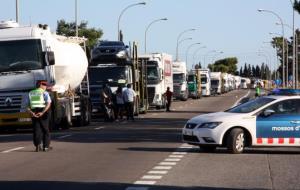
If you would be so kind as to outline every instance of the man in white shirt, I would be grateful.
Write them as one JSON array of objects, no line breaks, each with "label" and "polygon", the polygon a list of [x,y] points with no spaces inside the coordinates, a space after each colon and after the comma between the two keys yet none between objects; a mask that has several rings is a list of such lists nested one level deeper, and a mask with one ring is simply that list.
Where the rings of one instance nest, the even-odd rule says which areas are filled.
[{"label": "man in white shirt", "polygon": [[124,90],[123,95],[124,100],[125,104],[125,107],[127,111],[127,120],[132,119],[130,120],[134,120],[134,104],[136,95],[135,91],[131,88],[131,84],[127,84],[127,89]]}]

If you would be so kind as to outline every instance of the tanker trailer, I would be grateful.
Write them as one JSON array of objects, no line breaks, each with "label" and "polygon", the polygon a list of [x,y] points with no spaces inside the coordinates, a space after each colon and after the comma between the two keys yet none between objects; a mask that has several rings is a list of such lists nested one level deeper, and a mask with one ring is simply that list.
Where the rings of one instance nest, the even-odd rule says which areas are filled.
[{"label": "tanker trailer", "polygon": [[87,72],[88,62],[84,49],[79,44],[85,43],[85,39],[81,38],[69,38],[52,34],[47,25],[29,26],[19,27],[17,23],[9,21],[10,22],[0,22],[0,122],[0,126],[27,126],[32,123],[30,116],[26,111],[28,100],[28,92],[35,87],[36,81],[46,80],[50,86],[49,89],[52,99],[51,116],[50,123],[51,127],[55,127],[68,128],[74,124],[83,125],[89,124],[90,120],[90,104]]}]

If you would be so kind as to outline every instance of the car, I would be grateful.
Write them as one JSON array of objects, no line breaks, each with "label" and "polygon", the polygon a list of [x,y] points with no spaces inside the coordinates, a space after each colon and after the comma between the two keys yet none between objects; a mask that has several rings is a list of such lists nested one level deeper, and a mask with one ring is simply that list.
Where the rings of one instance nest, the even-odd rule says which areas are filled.
[{"label": "car", "polygon": [[203,151],[214,151],[218,147],[226,147],[232,153],[242,153],[246,147],[261,147],[294,146],[300,146],[300,95],[292,95],[297,93],[291,93],[286,90],[284,91],[276,90],[278,91],[272,93],[272,95],[260,97],[222,112],[213,113],[197,116],[187,121],[182,131],[183,141],[186,143],[199,146]]},{"label": "car", "polygon": [[92,61],[97,62],[108,62],[112,63],[118,61],[130,61],[130,55],[128,50],[129,46],[125,45],[122,41],[100,41],[98,45],[92,50]]}]

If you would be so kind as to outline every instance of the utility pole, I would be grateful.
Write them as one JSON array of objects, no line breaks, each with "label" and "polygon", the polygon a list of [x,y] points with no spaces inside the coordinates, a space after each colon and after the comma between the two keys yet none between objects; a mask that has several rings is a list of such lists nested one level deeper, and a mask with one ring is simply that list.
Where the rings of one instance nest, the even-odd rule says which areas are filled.
[{"label": "utility pole", "polygon": [[16,22],[19,23],[19,0],[16,0]]}]

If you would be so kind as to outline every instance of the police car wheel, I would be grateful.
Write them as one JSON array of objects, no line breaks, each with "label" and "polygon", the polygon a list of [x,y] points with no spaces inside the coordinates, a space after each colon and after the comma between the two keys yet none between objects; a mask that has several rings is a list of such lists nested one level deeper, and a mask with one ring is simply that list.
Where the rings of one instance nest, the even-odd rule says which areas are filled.
[{"label": "police car wheel", "polygon": [[245,135],[243,130],[239,128],[235,128],[231,130],[229,135],[227,139],[227,147],[230,152],[236,154],[242,153],[244,151],[245,143]]}]

